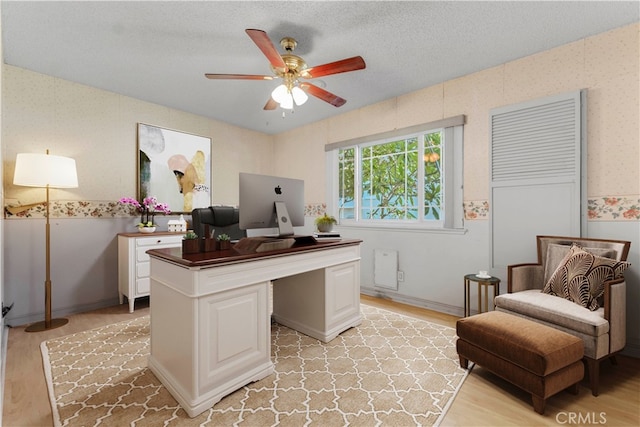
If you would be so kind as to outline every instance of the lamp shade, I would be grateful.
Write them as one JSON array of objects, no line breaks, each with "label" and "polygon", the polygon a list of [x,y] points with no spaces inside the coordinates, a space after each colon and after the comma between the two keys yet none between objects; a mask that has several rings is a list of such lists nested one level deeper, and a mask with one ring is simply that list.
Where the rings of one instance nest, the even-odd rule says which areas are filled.
[{"label": "lamp shade", "polygon": [[292,96],[296,104],[296,105],[300,106],[304,104],[308,99],[308,96],[300,87],[296,86],[292,88]]},{"label": "lamp shade", "polygon": [[13,183],[16,185],[34,187],[67,188],[74,188],[78,187],[77,173],[75,160],[67,157],[46,154],[30,153],[19,153],[16,158],[16,163]]},{"label": "lamp shade", "polygon": [[283,102],[288,93],[287,87],[283,84],[282,84],[278,86],[273,90],[271,95],[274,100],[279,103],[279,104]]}]

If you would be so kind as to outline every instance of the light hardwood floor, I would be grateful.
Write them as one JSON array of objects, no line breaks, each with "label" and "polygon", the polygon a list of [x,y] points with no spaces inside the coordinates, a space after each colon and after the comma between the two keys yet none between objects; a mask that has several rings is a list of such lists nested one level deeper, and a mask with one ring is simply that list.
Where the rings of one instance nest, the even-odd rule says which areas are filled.
[{"label": "light hardwood floor", "polygon": [[[587,377],[582,381],[578,396],[565,391],[561,392],[547,400],[545,414],[540,415],[533,411],[530,395],[494,375],[481,367],[474,366],[464,383],[444,419],[441,426],[574,426],[578,425],[631,426],[640,426],[640,359],[617,356],[618,365],[614,366],[607,361],[601,364],[600,396],[596,397],[592,396]],[[455,328],[456,317],[385,300],[363,296],[362,302],[453,327]]]},{"label": "light hardwood floor", "polygon": [[[545,415],[541,416],[533,411],[530,400],[530,396],[478,366],[474,368],[465,381],[442,423],[443,426],[534,426],[583,425],[640,426],[640,359],[619,356],[617,367],[605,361],[601,368],[601,395],[593,398],[585,379],[578,395],[562,392],[548,399]],[[6,427],[41,427],[53,425],[48,394],[43,374],[40,343],[49,339],[149,314],[148,302],[143,299],[137,301],[135,313],[129,314],[127,304],[69,316],[69,324],[54,330],[37,333],[25,333],[23,327],[15,327],[9,330],[5,377],[2,425]],[[456,317],[382,299],[362,296],[364,303],[455,328]]]}]

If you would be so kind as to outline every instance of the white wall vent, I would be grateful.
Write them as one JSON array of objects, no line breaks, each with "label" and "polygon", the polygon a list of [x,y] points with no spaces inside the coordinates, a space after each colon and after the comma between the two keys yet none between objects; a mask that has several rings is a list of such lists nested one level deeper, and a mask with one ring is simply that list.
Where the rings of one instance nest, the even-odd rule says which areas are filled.
[{"label": "white wall vent", "polygon": [[374,249],[374,283],[376,287],[381,287],[394,290],[398,289],[397,273],[398,269],[398,252],[394,250],[380,249]]},{"label": "white wall vent", "polygon": [[586,229],[586,89],[542,98],[490,110],[490,121],[490,264],[494,277],[506,274],[507,265],[535,259],[536,255],[534,242],[537,235],[584,236]]}]

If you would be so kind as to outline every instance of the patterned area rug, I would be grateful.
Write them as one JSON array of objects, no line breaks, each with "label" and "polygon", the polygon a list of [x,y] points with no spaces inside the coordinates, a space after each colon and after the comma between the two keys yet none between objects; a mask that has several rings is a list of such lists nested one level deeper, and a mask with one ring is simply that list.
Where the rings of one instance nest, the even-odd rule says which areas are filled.
[{"label": "patterned area rug", "polygon": [[55,426],[122,426],[126,425],[149,426],[301,426],[305,425],[336,426],[352,425],[375,426],[438,425],[467,375],[459,366],[456,350],[454,329],[362,304],[363,324],[345,332],[327,344],[277,324],[272,325],[272,357],[276,373],[231,393],[209,410],[194,418],[189,417],[147,367],[149,351],[149,320],[148,316],[43,342],[41,346]]}]

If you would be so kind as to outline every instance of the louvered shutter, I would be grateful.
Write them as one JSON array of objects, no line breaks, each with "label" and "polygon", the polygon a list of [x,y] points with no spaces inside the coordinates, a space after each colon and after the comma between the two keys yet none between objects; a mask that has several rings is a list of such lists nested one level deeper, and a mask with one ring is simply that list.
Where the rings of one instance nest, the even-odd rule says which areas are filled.
[{"label": "louvered shutter", "polygon": [[490,253],[493,273],[500,275],[509,264],[536,261],[535,235],[581,236],[586,225],[585,169],[586,147],[585,127],[586,91],[578,91],[491,110],[490,115]]}]

